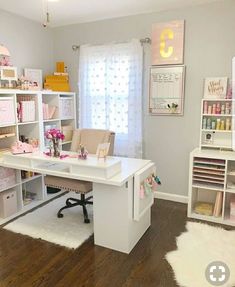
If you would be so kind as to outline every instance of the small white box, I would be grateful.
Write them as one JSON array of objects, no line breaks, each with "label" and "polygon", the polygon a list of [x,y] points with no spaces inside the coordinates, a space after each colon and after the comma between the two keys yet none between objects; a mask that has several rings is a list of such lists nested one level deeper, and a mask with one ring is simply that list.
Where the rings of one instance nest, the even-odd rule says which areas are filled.
[{"label": "small white box", "polygon": [[17,212],[17,199],[16,190],[12,189],[9,190],[1,193],[0,194],[0,216],[1,218],[5,218]]}]

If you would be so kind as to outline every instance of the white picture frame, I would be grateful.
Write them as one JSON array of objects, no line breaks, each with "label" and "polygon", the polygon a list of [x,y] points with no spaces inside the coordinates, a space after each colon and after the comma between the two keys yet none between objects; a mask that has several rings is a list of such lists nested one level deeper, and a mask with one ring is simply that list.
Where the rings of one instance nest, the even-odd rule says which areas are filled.
[{"label": "white picture frame", "polygon": [[184,65],[174,65],[169,66],[154,66],[150,67],[149,88],[149,113],[152,115],[175,115],[182,116],[184,111],[184,89],[185,69]]},{"label": "white picture frame", "polygon": [[41,91],[43,86],[42,77],[42,70],[40,69],[25,68],[24,71],[24,75],[29,81],[33,83],[37,83],[37,85]]},{"label": "white picture frame", "polygon": [[214,143],[214,133],[212,132],[206,132],[203,136],[203,144],[209,144],[207,145],[212,144]]},{"label": "white picture frame", "polygon": [[110,143],[106,142],[107,143],[102,143],[98,145],[96,153],[96,156],[99,158],[106,158],[106,157],[108,154],[110,146]]},{"label": "white picture frame", "polygon": [[4,81],[6,80],[7,81],[16,81],[18,80],[17,71],[17,67],[5,66],[1,66],[0,69],[0,79]]}]

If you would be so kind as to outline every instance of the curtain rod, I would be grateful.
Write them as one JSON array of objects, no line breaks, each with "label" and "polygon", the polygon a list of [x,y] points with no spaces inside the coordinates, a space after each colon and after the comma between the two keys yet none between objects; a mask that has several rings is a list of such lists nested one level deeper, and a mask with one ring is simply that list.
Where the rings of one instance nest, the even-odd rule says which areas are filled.
[{"label": "curtain rod", "polygon": [[[140,39],[140,43],[143,45],[144,44],[151,44],[151,39],[148,37]],[[79,50],[80,46],[81,45],[77,45],[76,44],[72,45],[72,50],[75,51]]]}]

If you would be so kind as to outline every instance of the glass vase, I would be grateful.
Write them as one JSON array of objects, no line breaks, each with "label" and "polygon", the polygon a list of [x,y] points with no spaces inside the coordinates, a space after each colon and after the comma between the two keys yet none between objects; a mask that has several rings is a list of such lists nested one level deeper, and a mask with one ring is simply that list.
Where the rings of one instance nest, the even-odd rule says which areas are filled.
[{"label": "glass vase", "polygon": [[55,139],[52,140],[53,146],[53,157],[60,157],[60,156],[59,141]]}]

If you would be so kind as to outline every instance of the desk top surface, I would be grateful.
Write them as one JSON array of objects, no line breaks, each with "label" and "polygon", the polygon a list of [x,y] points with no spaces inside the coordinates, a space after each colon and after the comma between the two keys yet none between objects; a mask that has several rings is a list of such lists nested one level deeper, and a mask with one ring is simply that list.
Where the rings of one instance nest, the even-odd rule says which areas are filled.
[{"label": "desk top surface", "polygon": [[[26,169],[40,173],[47,174],[69,178],[72,178],[99,183],[102,183],[119,186],[123,185],[126,181],[133,177],[135,173],[146,166],[152,162],[150,160],[136,159],[132,158],[114,157],[109,157],[105,160],[100,158],[99,161],[95,155],[88,155],[88,160],[78,160],[77,157],[71,157],[76,155],[76,153],[70,152],[63,152],[71,156],[66,158],[61,159],[57,158],[49,157],[42,153],[38,152],[36,153],[22,154],[18,155],[14,155],[10,153],[6,153],[0,161],[0,166],[3,166],[18,169]],[[95,176],[89,172],[86,174],[70,174],[66,172],[50,169],[50,170],[44,167],[44,169],[32,165],[33,161],[44,162],[48,162],[57,163],[62,166],[65,165],[83,167],[90,169],[97,168],[102,170],[109,169],[116,165],[120,165],[120,171],[113,176],[109,178],[102,178],[98,176]],[[19,159],[25,159],[30,161],[27,167],[17,163],[21,160]],[[16,161],[18,157],[19,161]]]}]

